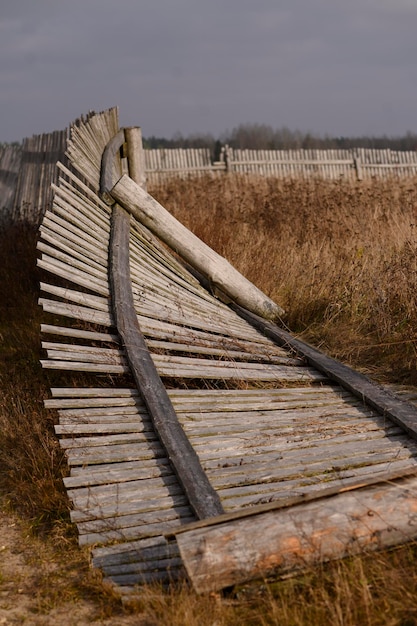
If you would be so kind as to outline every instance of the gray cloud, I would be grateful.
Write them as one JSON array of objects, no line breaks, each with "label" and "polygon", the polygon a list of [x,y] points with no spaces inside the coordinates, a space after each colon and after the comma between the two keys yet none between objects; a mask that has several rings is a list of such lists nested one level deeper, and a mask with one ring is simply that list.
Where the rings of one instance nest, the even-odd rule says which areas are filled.
[{"label": "gray cloud", "polygon": [[383,134],[393,135],[416,130],[415,102],[417,95],[416,56],[417,3],[413,0],[351,0],[348,4],[329,0],[228,0],[143,0],[139,3],[134,0],[74,0],[70,3],[60,3],[53,0],[1,0],[0,13],[0,141],[18,140],[27,135],[63,127],[72,119],[89,110],[119,105],[122,124],[141,124],[145,135],[155,134],[169,136],[176,132],[211,132],[216,134],[244,122],[256,122],[338,135]]}]

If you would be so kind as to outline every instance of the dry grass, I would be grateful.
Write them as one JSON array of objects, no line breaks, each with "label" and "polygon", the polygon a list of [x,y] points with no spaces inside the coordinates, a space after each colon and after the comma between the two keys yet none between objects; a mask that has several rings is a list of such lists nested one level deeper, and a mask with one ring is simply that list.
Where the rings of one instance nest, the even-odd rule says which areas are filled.
[{"label": "dry grass", "polygon": [[156,197],[184,223],[221,254],[225,256],[245,275],[288,311],[286,321],[291,329],[335,356],[354,365],[368,370],[384,380],[416,383],[417,308],[415,295],[417,291],[417,180],[358,183],[323,181],[296,181],[256,178],[246,179],[237,177],[210,180],[174,182],[154,191]]},{"label": "dry grass", "polygon": [[[417,209],[417,181],[360,183],[300,182],[225,177],[198,181],[177,181],[153,191],[156,197],[205,241],[235,264],[242,272],[288,311],[287,324],[314,344],[386,381],[416,383],[417,323],[415,301],[417,274],[414,234]],[[14,227],[0,235],[0,342],[0,494],[6,506],[18,513],[35,538],[31,550],[40,572],[34,583],[39,611],[47,612],[54,606],[84,599],[95,603],[97,615],[107,616],[115,623],[133,623],[145,626],[172,625],[228,626],[237,623],[259,625],[375,625],[410,626],[417,623],[415,604],[417,577],[415,546],[408,546],[389,553],[353,559],[318,568],[294,578],[242,587],[228,596],[198,597],[186,587],[166,593],[156,587],[145,588],[142,600],[123,614],[121,606],[88,568],[87,553],[78,551],[74,529],[69,522],[68,505],[61,478],[68,471],[53,431],[53,416],[42,408],[56,374],[41,371],[39,329],[41,313],[37,303],[39,276],[35,266],[35,231]],[[54,567],[40,567],[43,557]]]}]

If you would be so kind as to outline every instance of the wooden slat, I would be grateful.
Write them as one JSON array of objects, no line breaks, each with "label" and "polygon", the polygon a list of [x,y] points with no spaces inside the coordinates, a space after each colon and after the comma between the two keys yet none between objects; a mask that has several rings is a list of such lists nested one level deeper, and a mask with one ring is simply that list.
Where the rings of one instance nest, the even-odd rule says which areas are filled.
[{"label": "wooden slat", "polygon": [[78,305],[65,303],[54,300],[40,298],[38,302],[42,306],[44,311],[58,315],[63,316],[82,321],[90,322],[104,326],[110,327],[114,325],[113,317],[103,311],[98,311],[91,308]]},{"label": "wooden slat", "polygon": [[100,341],[106,343],[118,343],[119,339],[117,335],[102,332],[88,331],[75,328],[57,326],[46,324],[41,324],[41,332],[43,333],[74,338],[77,339],[84,339],[90,341]]}]

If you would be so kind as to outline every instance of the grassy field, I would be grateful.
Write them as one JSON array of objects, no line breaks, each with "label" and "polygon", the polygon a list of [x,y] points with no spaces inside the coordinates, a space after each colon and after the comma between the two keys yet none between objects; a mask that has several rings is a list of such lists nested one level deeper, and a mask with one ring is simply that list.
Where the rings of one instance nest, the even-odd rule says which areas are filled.
[{"label": "grassy field", "polygon": [[[288,311],[284,322],[292,331],[332,355],[383,382],[416,385],[417,310],[416,306],[417,282],[417,180],[357,183],[313,181],[296,182],[254,178],[227,177],[189,181],[176,181],[151,191],[173,214]],[[40,274],[36,268],[36,230],[15,226],[0,233],[0,390],[0,493],[3,509],[17,515],[27,541],[35,542],[40,574],[36,582],[37,613],[44,615],[64,602],[90,602],[95,608],[95,616],[120,624],[203,626],[245,624],[316,625],[331,624],[347,626],[385,624],[403,626],[417,624],[416,594],[417,590],[416,548],[413,544],[390,552],[318,567],[296,578],[264,582],[236,590],[226,596],[197,597],[187,588],[165,593],[157,588],[146,588],[142,600],[127,612],[88,566],[88,552],[78,550],[75,530],[69,522],[69,507],[61,480],[68,470],[53,431],[53,415],[42,407],[50,386],[59,381],[59,374],[40,370],[40,310],[37,303]],[[52,566],[42,569],[42,557]],[[2,583],[2,563],[0,559],[0,592]]]}]

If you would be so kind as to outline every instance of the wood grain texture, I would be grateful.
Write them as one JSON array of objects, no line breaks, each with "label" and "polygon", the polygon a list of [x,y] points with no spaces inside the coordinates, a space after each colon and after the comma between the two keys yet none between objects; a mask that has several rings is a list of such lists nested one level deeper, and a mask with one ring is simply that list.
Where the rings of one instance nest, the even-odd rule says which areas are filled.
[{"label": "wood grain texture", "polygon": [[178,533],[177,539],[181,554],[188,576],[197,592],[204,593],[217,590],[256,578],[263,578],[271,574],[282,574],[307,567],[315,563],[340,558],[360,552],[379,549],[414,539],[417,535],[417,480],[414,476],[365,487],[355,484],[349,490],[334,494],[332,490],[315,501],[304,503],[291,502],[291,506],[207,527]]},{"label": "wood grain texture", "polygon": [[115,201],[125,207],[138,221],[143,223],[189,263],[195,266],[197,270],[208,276],[211,282],[223,292],[229,295],[238,302],[269,319],[275,319],[281,317],[283,313],[283,309],[271,300],[238,272],[223,258],[216,253],[188,230],[151,196],[127,176],[123,176],[111,190],[111,194]]}]

